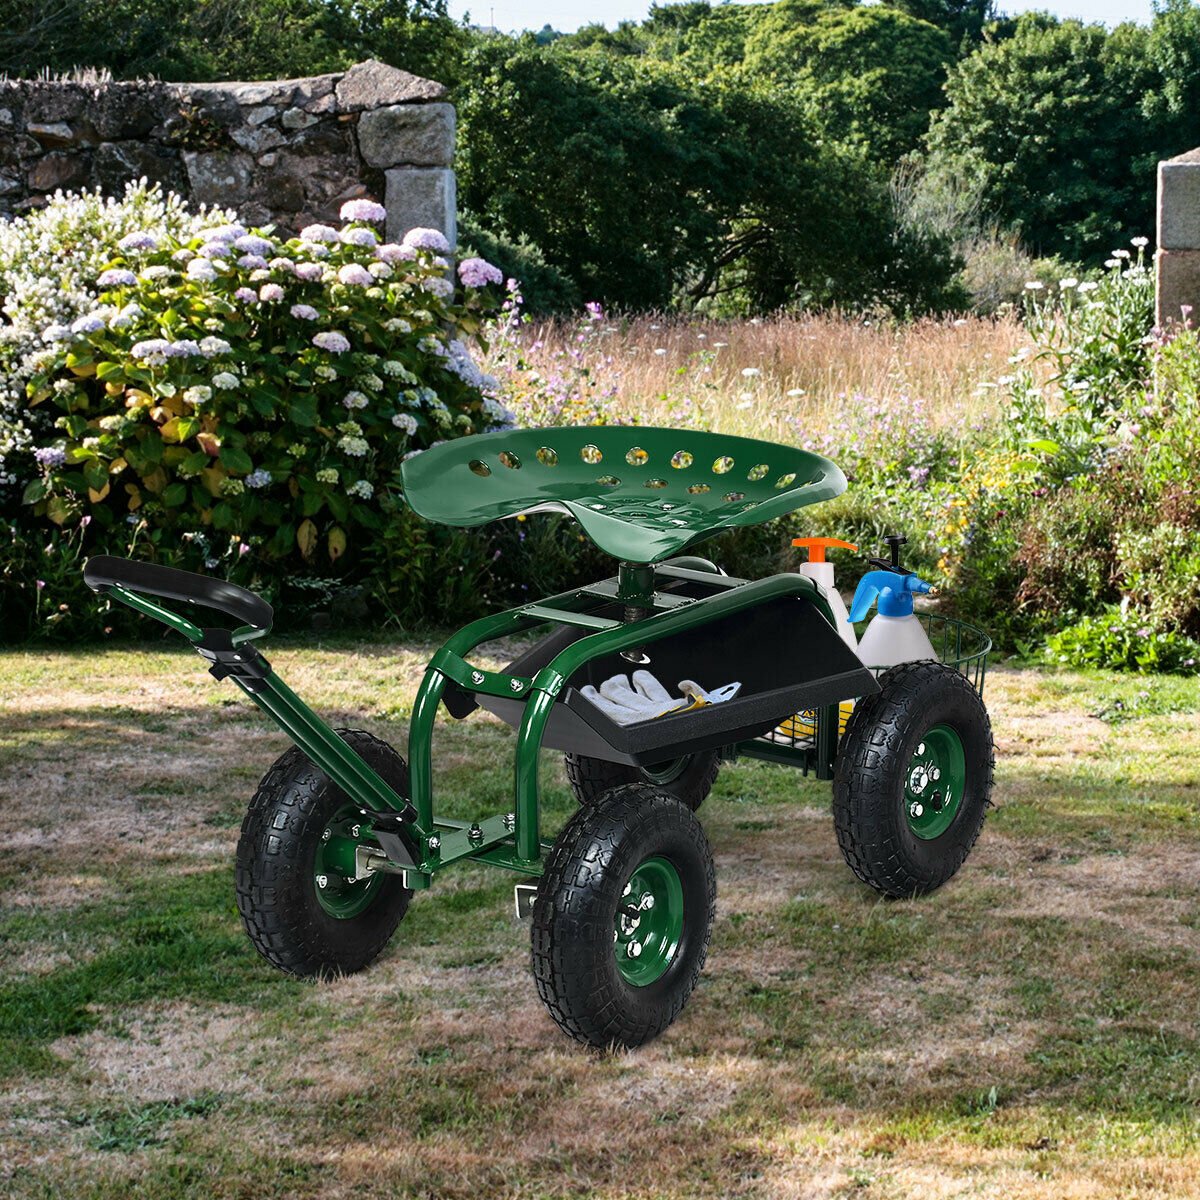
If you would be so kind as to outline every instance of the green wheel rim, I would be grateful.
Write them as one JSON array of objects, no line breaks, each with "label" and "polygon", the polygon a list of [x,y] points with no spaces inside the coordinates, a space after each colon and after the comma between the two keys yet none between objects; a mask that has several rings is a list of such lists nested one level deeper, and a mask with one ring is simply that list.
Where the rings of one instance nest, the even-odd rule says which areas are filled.
[{"label": "green wheel rim", "polygon": [[675,781],[684,774],[691,762],[691,756],[687,755],[676,759],[646,767],[641,768],[642,775],[651,782],[661,785],[665,785]]},{"label": "green wheel rim", "polygon": [[656,856],[644,860],[633,873],[620,900],[614,923],[614,951],[619,972],[624,980],[632,986],[645,987],[664,975],[678,952],[683,930],[683,888],[677,869],[667,859]]},{"label": "green wheel rim", "polygon": [[356,849],[362,842],[362,818],[351,803],[341,807],[324,827],[315,857],[313,885],[321,907],[329,916],[342,920],[352,919],[363,913],[375,899],[383,883],[383,875],[373,872],[361,879],[357,879]]},{"label": "green wheel rim", "polygon": [[961,804],[966,782],[965,756],[961,739],[955,730],[945,725],[936,725],[925,733],[907,767],[904,793],[905,813],[909,829],[915,836],[924,840],[936,839],[946,832],[953,823]]}]

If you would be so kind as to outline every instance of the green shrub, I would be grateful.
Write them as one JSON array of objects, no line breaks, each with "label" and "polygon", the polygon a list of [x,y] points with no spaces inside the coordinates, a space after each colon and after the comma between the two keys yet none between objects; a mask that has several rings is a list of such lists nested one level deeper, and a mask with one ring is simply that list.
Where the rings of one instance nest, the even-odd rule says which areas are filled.
[{"label": "green shrub", "polygon": [[1178,633],[1157,631],[1138,613],[1122,605],[1109,607],[1098,615],[1085,617],[1074,625],[1050,636],[1047,641],[1048,658],[1059,665],[1145,672],[1195,673],[1200,662],[1200,643]]}]

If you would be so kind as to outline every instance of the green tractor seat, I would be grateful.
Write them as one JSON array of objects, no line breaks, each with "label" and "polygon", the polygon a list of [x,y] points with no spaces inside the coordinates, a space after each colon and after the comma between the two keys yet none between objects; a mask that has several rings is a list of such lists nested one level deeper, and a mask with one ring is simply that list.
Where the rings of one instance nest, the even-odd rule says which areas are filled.
[{"label": "green tractor seat", "polygon": [[515,430],[451,440],[404,461],[401,474],[406,501],[417,514],[436,523],[465,527],[543,510],[572,514],[599,549],[625,562],[650,563],[662,560],[726,528],[753,525],[843,493],[847,480],[836,465],[816,453],[763,441],[704,432],[628,426],[602,426]]}]

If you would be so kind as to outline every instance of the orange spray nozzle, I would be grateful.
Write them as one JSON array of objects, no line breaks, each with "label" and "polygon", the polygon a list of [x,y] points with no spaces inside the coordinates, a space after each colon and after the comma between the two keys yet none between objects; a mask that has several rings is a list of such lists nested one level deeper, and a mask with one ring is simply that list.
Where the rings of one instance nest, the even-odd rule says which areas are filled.
[{"label": "orange spray nozzle", "polygon": [[793,547],[802,547],[808,549],[808,561],[812,563],[822,563],[826,561],[826,549],[833,547],[845,548],[856,552],[860,548],[856,545],[836,538],[816,537],[809,538],[794,538],[791,543]]}]

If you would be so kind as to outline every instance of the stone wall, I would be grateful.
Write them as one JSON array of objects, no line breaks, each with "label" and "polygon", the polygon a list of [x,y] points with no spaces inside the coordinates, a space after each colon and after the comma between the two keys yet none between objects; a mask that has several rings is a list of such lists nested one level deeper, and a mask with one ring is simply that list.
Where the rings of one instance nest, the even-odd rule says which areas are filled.
[{"label": "stone wall", "polygon": [[1182,307],[1190,306],[1197,312],[1192,321],[1200,320],[1200,148],[1160,163],[1158,168],[1156,321],[1159,326],[1183,319]]},{"label": "stone wall", "polygon": [[455,243],[454,112],[442,85],[371,60],[340,74],[267,82],[195,84],[14,81],[0,82],[0,214],[14,214],[43,204],[54,191],[96,188],[119,195],[127,181],[144,177],[199,203],[233,207],[244,222],[294,231],[313,221],[332,221],[347,198],[369,197],[387,204],[390,238],[418,225],[437,228]]}]

